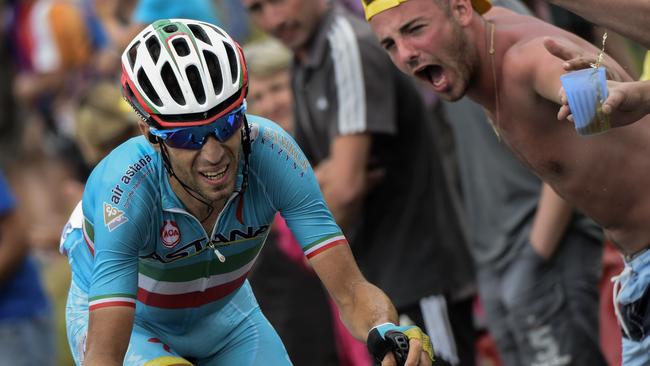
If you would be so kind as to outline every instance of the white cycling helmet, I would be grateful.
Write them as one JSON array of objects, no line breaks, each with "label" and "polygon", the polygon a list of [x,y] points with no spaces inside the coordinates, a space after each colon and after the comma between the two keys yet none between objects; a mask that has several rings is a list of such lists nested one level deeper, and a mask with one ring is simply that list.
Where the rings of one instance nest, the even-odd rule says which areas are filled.
[{"label": "white cycling helmet", "polygon": [[208,23],[185,19],[163,19],[150,24],[134,38],[122,54],[122,75],[121,80],[123,95],[141,117],[150,125],[157,128],[167,128],[193,126],[207,124],[224,115],[242,104],[247,92],[247,70],[241,47],[223,30]]}]

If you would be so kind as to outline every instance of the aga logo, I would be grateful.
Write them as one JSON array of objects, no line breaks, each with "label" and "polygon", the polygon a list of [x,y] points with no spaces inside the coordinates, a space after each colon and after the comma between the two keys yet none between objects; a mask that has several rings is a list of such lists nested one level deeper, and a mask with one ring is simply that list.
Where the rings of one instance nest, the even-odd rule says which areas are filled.
[{"label": "aga logo", "polygon": [[164,246],[168,248],[172,248],[180,242],[181,237],[179,228],[175,221],[169,220],[165,220],[165,222],[161,229],[161,239]]},{"label": "aga logo", "polygon": [[118,227],[130,220],[126,216],[123,211],[105,202],[103,203],[104,213],[104,223],[107,228],[111,232]]}]

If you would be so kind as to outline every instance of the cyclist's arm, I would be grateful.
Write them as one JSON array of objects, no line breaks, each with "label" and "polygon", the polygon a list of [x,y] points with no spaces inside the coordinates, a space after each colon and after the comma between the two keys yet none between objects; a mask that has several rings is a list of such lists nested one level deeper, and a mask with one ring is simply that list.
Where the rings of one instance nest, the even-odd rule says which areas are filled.
[{"label": "cyclist's arm", "polygon": [[363,276],[358,268],[348,245],[337,245],[322,252],[310,259],[311,264],[339,308],[342,320],[353,335],[357,338],[365,342],[371,328],[376,325],[388,322],[398,324],[397,313],[393,305],[383,291],[368,282]]},{"label": "cyclist's arm", "polygon": [[103,366],[122,365],[128,346],[133,325],[135,308],[123,306],[112,306],[114,307],[101,308],[91,311],[89,317],[89,327],[87,339],[84,366],[102,365]]},{"label": "cyclist's arm", "polygon": [[358,214],[366,188],[366,169],[370,150],[371,138],[369,134],[340,135],[331,142],[329,159],[317,166],[315,171],[325,200],[337,223],[345,230]]}]

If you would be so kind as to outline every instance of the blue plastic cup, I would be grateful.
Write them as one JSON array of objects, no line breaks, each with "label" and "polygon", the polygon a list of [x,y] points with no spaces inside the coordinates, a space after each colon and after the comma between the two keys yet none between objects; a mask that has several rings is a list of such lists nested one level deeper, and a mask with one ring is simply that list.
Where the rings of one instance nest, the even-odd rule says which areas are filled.
[{"label": "blue plastic cup", "polygon": [[573,117],[576,130],[581,135],[591,135],[601,133],[610,129],[609,117],[602,112],[602,104],[607,99],[608,93],[606,78],[606,71],[604,67],[599,67],[574,71],[561,76],[561,81],[564,88]]}]

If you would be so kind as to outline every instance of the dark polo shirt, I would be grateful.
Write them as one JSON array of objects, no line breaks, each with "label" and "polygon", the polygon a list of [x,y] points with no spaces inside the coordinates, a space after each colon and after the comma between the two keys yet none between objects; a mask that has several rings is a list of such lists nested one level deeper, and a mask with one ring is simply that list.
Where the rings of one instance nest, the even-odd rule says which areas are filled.
[{"label": "dark polo shirt", "polygon": [[312,163],[316,165],[329,156],[332,140],[340,135],[367,134],[372,135],[371,166],[385,169],[384,179],[367,193],[362,213],[353,228],[346,232],[356,259],[364,275],[388,294],[398,307],[415,304],[420,298],[434,294],[451,293],[456,289],[467,287],[473,280],[473,272],[470,258],[456,212],[453,208],[432,134],[430,121],[420,95],[409,78],[398,71],[378,43],[367,23],[335,5],[322,20],[310,42],[306,59],[294,63],[293,80],[296,114],[296,140]]}]

